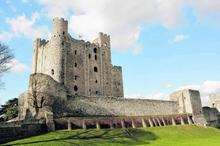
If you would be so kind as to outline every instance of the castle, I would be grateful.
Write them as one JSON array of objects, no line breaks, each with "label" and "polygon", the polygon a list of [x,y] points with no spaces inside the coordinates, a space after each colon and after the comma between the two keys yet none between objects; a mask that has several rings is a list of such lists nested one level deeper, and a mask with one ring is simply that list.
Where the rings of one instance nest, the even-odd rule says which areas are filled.
[{"label": "castle", "polygon": [[205,125],[207,124],[202,111],[202,106],[199,91],[187,89],[175,92],[170,95],[170,100],[133,99],[124,98],[123,90],[122,69],[120,66],[113,66],[111,63],[111,55],[110,36],[102,33],[92,43],[72,38],[68,32],[68,22],[62,18],[55,18],[53,21],[53,30],[50,40],[46,40],[36,39],[34,46],[34,50],[32,70],[30,77],[28,90],[19,96],[19,120],[37,119],[45,121],[50,130],[54,130],[57,124],[65,125],[64,123],[68,121],[68,128],[72,125],[84,127],[96,123],[97,128],[101,126],[98,124],[109,125],[112,127],[117,127],[119,122],[123,128],[132,123],[132,127],[141,123],[143,127],[150,126],[157,126],[175,124],[192,124]]},{"label": "castle", "polygon": [[32,73],[42,73],[51,76],[56,82],[63,84],[67,88],[69,92],[68,94],[75,95],[90,97],[123,97],[122,67],[118,66],[113,66],[111,63],[111,55],[110,36],[99,32],[99,37],[92,42],[94,43],[86,42],[81,40],[77,40],[71,37],[68,32],[68,23],[65,19],[53,18],[53,29],[52,34],[50,41],[40,40],[42,39],[36,39],[34,46],[34,53],[32,69]]}]

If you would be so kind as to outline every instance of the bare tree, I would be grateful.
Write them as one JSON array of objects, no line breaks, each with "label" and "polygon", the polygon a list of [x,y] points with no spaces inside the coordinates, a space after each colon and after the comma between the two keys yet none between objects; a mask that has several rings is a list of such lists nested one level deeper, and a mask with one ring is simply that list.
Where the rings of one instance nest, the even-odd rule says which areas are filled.
[{"label": "bare tree", "polygon": [[44,105],[45,101],[45,96],[48,96],[45,93],[41,92],[40,87],[41,89],[42,81],[37,80],[36,78],[32,78],[32,81],[30,86],[31,86],[32,97],[30,98],[31,100],[31,106],[35,109],[36,113],[35,117],[36,116],[37,116],[40,108],[41,109],[42,109]]},{"label": "bare tree", "polygon": [[[6,72],[10,69],[10,66],[8,65],[13,58],[14,57],[12,51],[8,46],[3,44],[3,43],[0,42],[0,77]],[[0,85],[2,85],[2,82],[0,82]]]}]

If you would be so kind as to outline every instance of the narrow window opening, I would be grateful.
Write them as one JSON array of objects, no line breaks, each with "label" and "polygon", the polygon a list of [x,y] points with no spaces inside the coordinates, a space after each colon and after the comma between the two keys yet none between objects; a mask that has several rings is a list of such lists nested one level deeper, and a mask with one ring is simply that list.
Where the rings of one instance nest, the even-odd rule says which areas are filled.
[{"label": "narrow window opening", "polygon": [[75,84],[74,89],[74,91],[78,91],[78,88]]},{"label": "narrow window opening", "polygon": [[63,45],[64,45],[64,42],[60,43]]},{"label": "narrow window opening", "polygon": [[76,62],[74,66],[77,67],[77,63]]},{"label": "narrow window opening", "polygon": [[89,54],[89,60],[91,58],[91,54]]},{"label": "narrow window opening", "polygon": [[77,74],[75,77],[74,75],[74,79],[77,80],[78,78]]},{"label": "narrow window opening", "polygon": [[95,55],[95,60],[97,60],[97,55]]},{"label": "narrow window opening", "polygon": [[94,72],[98,72],[98,68],[96,67],[94,67]]},{"label": "narrow window opening", "polygon": [[98,95],[98,91],[94,92],[97,94],[95,95]]},{"label": "narrow window opening", "polygon": [[97,48],[94,48],[93,52],[94,50],[94,53],[97,53]]},{"label": "narrow window opening", "polygon": [[215,103],[212,103],[212,107],[215,107]]},{"label": "narrow window opening", "polygon": [[95,82],[96,83],[98,83],[97,79]]},{"label": "narrow window opening", "polygon": [[77,50],[75,50],[75,56],[77,54]]},{"label": "narrow window opening", "polygon": [[52,75],[54,75],[54,69],[52,69],[51,72]]},{"label": "narrow window opening", "polygon": [[63,36],[65,33],[65,31],[63,31]]}]

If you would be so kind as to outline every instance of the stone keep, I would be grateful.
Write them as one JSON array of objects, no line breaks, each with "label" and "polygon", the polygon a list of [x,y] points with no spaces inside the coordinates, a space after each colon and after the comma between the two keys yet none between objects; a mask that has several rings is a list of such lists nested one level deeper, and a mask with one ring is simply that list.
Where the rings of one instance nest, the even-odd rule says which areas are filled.
[{"label": "stone keep", "polygon": [[42,73],[50,76],[56,81],[64,85],[67,89],[70,95],[74,95],[90,97],[124,97],[123,91],[122,70],[121,66],[113,66],[111,63],[111,55],[110,36],[99,32],[98,38],[93,41],[93,43],[82,41],[84,40],[77,40],[71,37],[68,32],[68,22],[62,18],[53,18],[53,29],[51,39],[47,41],[46,40],[36,39],[34,46],[34,53],[32,69],[32,73]]}]

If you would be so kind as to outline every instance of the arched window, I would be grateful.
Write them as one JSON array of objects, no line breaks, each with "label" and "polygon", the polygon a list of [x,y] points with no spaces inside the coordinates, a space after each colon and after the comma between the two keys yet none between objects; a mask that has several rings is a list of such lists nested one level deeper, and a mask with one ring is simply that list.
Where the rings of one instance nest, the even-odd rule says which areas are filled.
[{"label": "arched window", "polygon": [[98,72],[98,68],[96,67],[94,67],[94,72]]},{"label": "arched window", "polygon": [[77,54],[77,50],[75,50],[75,56]]},{"label": "arched window", "polygon": [[97,48],[95,48],[93,49],[94,53],[97,53]]},{"label": "arched window", "polygon": [[98,83],[97,79],[96,81],[95,79],[95,83]]},{"label": "arched window", "polygon": [[75,84],[74,89],[74,91],[78,91],[78,88]]}]

